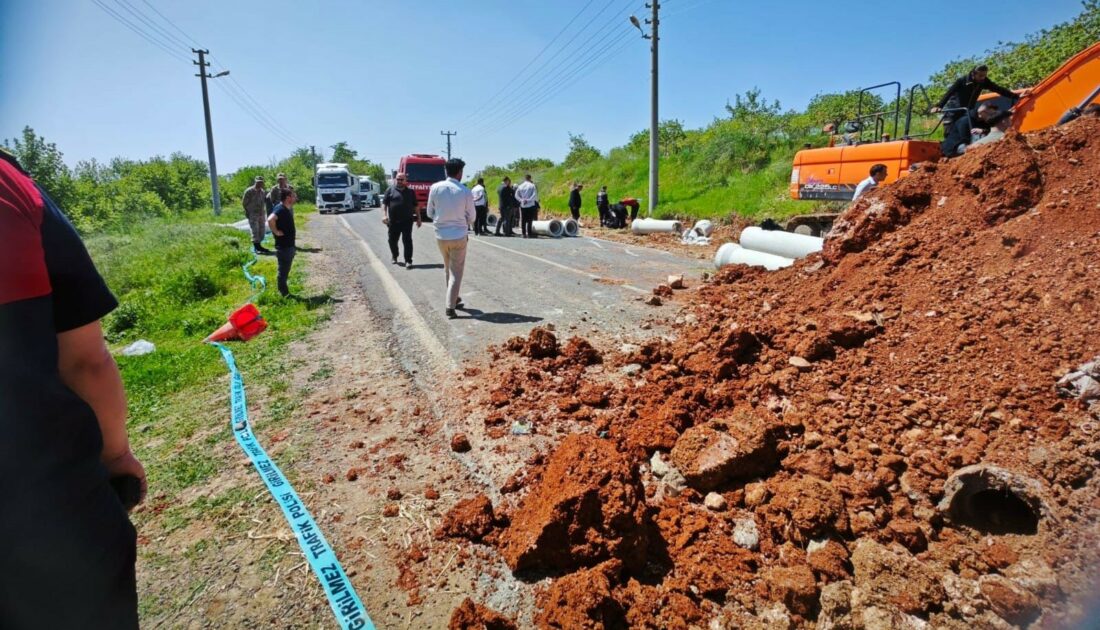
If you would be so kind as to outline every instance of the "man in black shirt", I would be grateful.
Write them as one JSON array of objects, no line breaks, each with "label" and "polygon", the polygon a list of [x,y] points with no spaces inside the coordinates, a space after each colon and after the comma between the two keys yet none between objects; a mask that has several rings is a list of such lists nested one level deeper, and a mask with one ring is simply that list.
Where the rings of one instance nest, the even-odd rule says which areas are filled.
[{"label": "man in black shirt", "polygon": [[118,368],[105,344],[100,319],[118,305],[94,266],[78,235],[53,201],[22,171],[11,156],[0,150],[0,494],[5,505],[0,527],[0,627],[18,629],[50,627],[137,629],[138,623],[135,573],[136,533],[109,479],[132,477],[140,484],[140,496],[145,494],[145,472],[131,451],[126,432],[127,401]]},{"label": "man in black shirt", "polygon": [[609,198],[606,185],[603,185],[597,195],[596,202],[600,220],[600,225],[606,227],[611,221],[609,216],[610,214],[610,209]]},{"label": "man in black shirt", "polygon": [[583,185],[574,181],[572,190],[571,190],[568,203],[572,218],[577,222],[580,218],[580,209],[582,205],[581,192]]},{"label": "man in black shirt", "polygon": [[277,286],[280,294],[285,297],[289,296],[288,278],[293,260],[296,254],[296,231],[293,208],[297,198],[296,192],[292,187],[282,192],[282,202],[275,205],[267,221],[275,240],[277,267]]},{"label": "man in black shirt", "polygon": [[[953,109],[964,108],[973,111],[978,99],[984,91],[989,90],[1011,99],[1014,104],[1019,98],[1014,92],[997,84],[988,78],[988,66],[981,65],[976,67],[966,75],[957,79],[947,90],[936,105],[930,111],[937,114],[944,108]],[[955,111],[950,111],[944,114],[943,123],[945,133],[950,131],[954,122],[962,116],[961,112]]]},{"label": "man in black shirt", "polygon": [[515,190],[509,177],[505,177],[502,184],[498,189],[498,207],[500,211],[500,221],[498,221],[495,231],[495,235],[500,236],[503,227],[504,232],[504,236],[512,237],[514,234],[513,228],[514,222],[514,217],[518,206],[515,195]]},{"label": "man in black shirt", "polygon": [[407,186],[407,178],[405,173],[397,173],[394,185],[387,190],[383,199],[383,223],[388,226],[388,241],[393,264],[399,264],[398,238],[402,241],[406,269],[411,268],[413,263],[413,251],[412,228],[414,221],[418,229],[422,224],[420,214],[417,208],[416,192]]}]

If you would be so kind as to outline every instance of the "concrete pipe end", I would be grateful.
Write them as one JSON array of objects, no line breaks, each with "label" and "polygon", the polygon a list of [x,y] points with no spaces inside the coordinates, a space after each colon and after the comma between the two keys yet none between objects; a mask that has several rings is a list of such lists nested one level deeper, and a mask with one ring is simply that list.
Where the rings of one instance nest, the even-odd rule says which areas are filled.
[{"label": "concrete pipe end", "polygon": [[981,532],[995,535],[1006,534],[1035,535],[1044,523],[1056,520],[1045,497],[1042,483],[1032,478],[992,465],[979,464],[962,468],[951,475],[945,483],[943,498],[937,507],[947,520],[957,526],[966,526]]}]

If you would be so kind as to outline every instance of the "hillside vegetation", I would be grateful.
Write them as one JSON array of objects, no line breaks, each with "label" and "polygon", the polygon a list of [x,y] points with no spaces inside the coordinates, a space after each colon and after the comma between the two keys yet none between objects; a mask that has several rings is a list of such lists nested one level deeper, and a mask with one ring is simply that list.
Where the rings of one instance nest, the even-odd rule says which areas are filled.
[{"label": "hillside vegetation", "polygon": [[[791,201],[787,187],[794,153],[804,145],[823,146],[828,139],[820,130],[825,123],[845,120],[856,116],[857,92],[816,95],[803,111],[783,109],[778,101],[769,100],[757,89],[737,95],[722,115],[701,129],[685,129],[679,120],[665,120],[660,127],[660,200],[656,216],[722,218],[734,214],[758,218],[780,218],[814,209],[810,203]],[[583,135],[569,135],[570,150],[561,164],[545,159],[521,159],[505,166],[488,166],[481,173],[494,188],[506,174],[515,181],[528,171],[538,182],[544,207],[554,211],[565,211],[570,186],[574,180],[585,184],[585,214],[595,215],[595,194],[600,185],[607,185],[612,199],[648,196],[648,129],[633,135],[625,145],[602,152],[586,141]],[[1012,89],[1034,85],[1071,56],[1100,39],[1100,0],[1085,0],[1080,14],[1073,20],[1029,35],[1021,42],[1001,42],[981,56],[955,59],[924,82],[929,97],[936,100],[953,80],[981,62],[989,65],[991,78]],[[892,94],[877,94],[863,111],[893,111]],[[914,132],[929,131],[937,124],[934,118],[920,117]],[[914,105],[914,113],[926,110],[929,104],[919,100]],[[908,102],[902,102],[902,119]]]}]

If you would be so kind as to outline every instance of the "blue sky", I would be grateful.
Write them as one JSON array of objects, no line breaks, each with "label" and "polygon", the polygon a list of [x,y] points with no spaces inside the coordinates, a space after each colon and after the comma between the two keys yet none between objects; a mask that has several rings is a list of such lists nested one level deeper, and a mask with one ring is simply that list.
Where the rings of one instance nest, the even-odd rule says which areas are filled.
[{"label": "blue sky", "polygon": [[[458,130],[454,151],[474,167],[531,156],[564,157],[570,132],[580,133],[604,151],[648,126],[649,50],[625,18],[634,11],[643,17],[642,0],[483,0],[475,2],[340,0],[321,2],[218,0],[0,0],[0,138],[14,137],[27,123],[63,150],[70,165],[80,159],[139,158],[180,151],[205,159],[206,152],[199,82],[188,59],[190,37],[209,50],[231,77],[212,81],[211,93],[217,161],[221,172],[286,156],[295,145],[326,147],[345,139],[364,156],[392,168],[402,153],[443,151],[442,130]],[[1072,18],[1081,10],[1078,0],[1002,0],[984,16],[955,1],[928,0],[918,3],[790,0],[780,3],[737,0],[664,0],[661,30],[661,115],[697,128],[721,114],[728,99],[755,86],[787,107],[802,107],[814,94],[897,80],[906,85],[921,81],[950,61]],[[171,54],[139,37],[97,5],[98,1],[170,48]],[[252,107],[252,114],[233,100],[227,90]]]}]

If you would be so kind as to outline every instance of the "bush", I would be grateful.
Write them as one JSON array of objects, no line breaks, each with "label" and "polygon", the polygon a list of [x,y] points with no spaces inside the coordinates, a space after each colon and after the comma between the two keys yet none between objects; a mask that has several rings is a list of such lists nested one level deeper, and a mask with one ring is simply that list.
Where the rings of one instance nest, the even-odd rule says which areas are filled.
[{"label": "bush", "polygon": [[226,289],[208,271],[188,268],[176,273],[168,278],[163,289],[163,295],[179,304],[189,304],[209,299],[224,293]]}]

